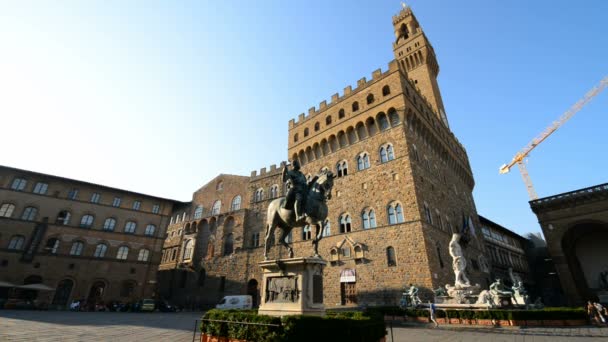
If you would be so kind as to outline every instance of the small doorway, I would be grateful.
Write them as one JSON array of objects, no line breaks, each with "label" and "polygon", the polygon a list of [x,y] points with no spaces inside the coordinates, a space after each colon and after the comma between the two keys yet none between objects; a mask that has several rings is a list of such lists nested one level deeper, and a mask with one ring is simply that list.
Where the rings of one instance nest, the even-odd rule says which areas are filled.
[{"label": "small doorway", "polygon": [[105,291],[105,286],[106,286],[105,282],[101,281],[96,281],[91,287],[89,295],[87,301],[87,306],[90,311],[94,310],[96,304],[101,302]]},{"label": "small doorway", "polygon": [[357,304],[356,289],[356,283],[354,282],[342,282],[341,285],[341,304],[344,305]]}]

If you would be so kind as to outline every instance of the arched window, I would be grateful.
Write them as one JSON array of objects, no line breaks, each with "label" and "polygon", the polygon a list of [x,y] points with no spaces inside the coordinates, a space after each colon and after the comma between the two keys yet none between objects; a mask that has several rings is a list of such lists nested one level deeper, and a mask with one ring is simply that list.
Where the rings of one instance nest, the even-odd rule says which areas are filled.
[{"label": "arched window", "polygon": [[233,234],[231,233],[225,237],[224,246],[224,255],[226,256],[232,254],[234,250]]},{"label": "arched window", "polygon": [[404,222],[403,211],[401,204],[394,202],[390,204],[389,205],[387,209],[388,211],[389,224],[393,224],[402,223]]},{"label": "arched window", "polygon": [[363,228],[366,229],[375,228],[377,227],[375,213],[373,209],[366,209],[362,212],[362,216]]},{"label": "arched window", "polygon": [[0,217],[5,217],[10,218],[16,206],[10,203],[4,203],[0,208]]},{"label": "arched window", "polygon": [[261,187],[260,189],[256,190],[254,197],[255,202],[262,201],[264,197],[264,191]]},{"label": "arched window", "polygon": [[352,105],[352,111],[355,112],[359,110],[359,105],[357,101],[355,101]]},{"label": "arched window", "polygon": [[24,248],[25,238],[24,236],[20,235],[15,235],[10,239],[8,247],[9,250],[21,250]]},{"label": "arched window", "polygon": [[87,214],[87,215],[82,216],[80,223],[80,227],[86,228],[90,228],[92,225],[94,221],[94,217],[91,215]]},{"label": "arched window", "polygon": [[155,234],[156,226],[152,224],[148,224],[146,227],[144,235],[145,234],[147,236],[153,236]]},{"label": "arched window", "polygon": [[218,215],[220,214],[221,206],[221,202],[222,201],[218,200],[214,202],[212,209],[212,215]]},{"label": "arched window", "polygon": [[385,96],[386,96],[390,94],[390,87],[387,85],[382,88],[382,95]]},{"label": "arched window", "polygon": [[84,248],[84,243],[79,241],[75,241],[74,243],[73,241],[69,254],[73,256],[78,256],[82,255],[82,252]]},{"label": "arched window", "polygon": [[104,221],[103,230],[109,231],[113,231],[115,227],[116,223],[116,220],[113,218],[108,218]]},{"label": "arched window", "polygon": [[341,119],[345,117],[345,113],[344,109],[340,109],[339,112],[339,119]]},{"label": "arched window", "polygon": [[61,225],[68,225],[71,217],[70,211],[65,211],[60,211],[56,219],[56,224]]},{"label": "arched window", "polygon": [[314,129],[316,131],[314,132],[319,131],[320,127],[320,123],[318,122],[317,121],[314,125]]},{"label": "arched window", "polygon": [[183,260],[188,260],[192,258],[193,250],[193,244],[194,244],[192,239],[188,239],[184,244]]},{"label": "arched window", "polygon": [[369,94],[366,99],[368,105],[373,103],[374,101],[374,96],[373,94]]},{"label": "arched window", "polygon": [[117,252],[116,259],[122,260],[126,260],[128,256],[129,251],[129,247],[125,246],[120,246]]},{"label": "arched window", "polygon": [[58,250],[60,243],[59,239],[55,238],[51,238],[47,240],[44,250],[49,253],[52,254],[56,254]]},{"label": "arched window", "polygon": [[204,207],[202,205],[198,205],[200,206],[197,206],[194,212],[194,219],[198,219],[202,218],[203,212]]},{"label": "arched window", "polygon": [[396,110],[391,108],[388,113],[391,126],[395,126],[399,124],[400,122],[400,118]]},{"label": "arched window", "polygon": [[331,224],[329,220],[326,220],[326,224],[323,227],[322,236],[325,237],[330,236],[331,234]]},{"label": "arched window", "polygon": [[97,245],[94,253],[94,257],[97,258],[104,258],[108,248],[106,244],[102,243],[101,243]]},{"label": "arched window", "polygon": [[138,256],[138,261],[142,261],[144,262],[148,261],[149,257],[149,250],[147,249],[140,249]]},{"label": "arched window", "polygon": [[23,212],[21,219],[23,220],[30,221],[34,221],[36,218],[38,209],[34,207],[26,207]]},{"label": "arched window", "polygon": [[357,157],[357,163],[358,169],[359,171],[367,169],[370,167],[369,155],[368,154],[364,152]]},{"label": "arched window", "polygon": [[310,225],[305,225],[302,231],[302,240],[310,240],[312,236],[311,229]]},{"label": "arched window", "polygon": [[299,136],[297,132],[294,136],[294,142],[298,142]]},{"label": "arched window", "polygon": [[309,134],[309,130],[310,129],[306,128],[304,130],[304,137],[307,137]]},{"label": "arched window", "polygon": [[231,203],[231,211],[233,211],[240,210],[241,204],[241,197],[242,196],[238,195],[234,197]]},{"label": "arched window", "polygon": [[135,233],[136,227],[136,223],[133,221],[127,221],[125,225],[124,232],[127,233]]},{"label": "arched window", "polygon": [[386,116],[384,113],[380,113],[377,117],[378,127],[379,125],[380,130],[384,131],[390,127]]},{"label": "arched window", "polygon": [[339,219],[340,225],[340,233],[346,233],[351,232],[351,219],[350,215],[346,214],[342,214]]},{"label": "arched window", "polygon": [[223,181],[219,181],[216,186],[216,190],[219,191],[223,190]]},{"label": "arched window", "polygon": [[326,125],[330,125],[332,122],[332,118],[331,116],[327,116],[326,119]]},{"label": "arched window", "polygon": [[392,246],[388,246],[386,250],[387,259],[387,263],[389,267],[396,266],[396,257],[394,248]]},{"label": "arched window", "polygon": [[274,198],[278,197],[278,185],[275,184],[270,187],[270,198]]},{"label": "arched window", "polygon": [[394,157],[393,146],[390,144],[386,144],[388,145],[381,146],[380,151],[381,163],[384,163],[394,159]]},{"label": "arched window", "polygon": [[11,183],[11,188],[12,190],[23,191],[25,187],[27,184],[27,180],[20,178],[15,178],[13,181],[12,185]]},{"label": "arched window", "polygon": [[340,161],[342,162],[338,162],[336,166],[337,172],[337,177],[342,177],[347,175],[348,173],[348,166],[346,161]]}]

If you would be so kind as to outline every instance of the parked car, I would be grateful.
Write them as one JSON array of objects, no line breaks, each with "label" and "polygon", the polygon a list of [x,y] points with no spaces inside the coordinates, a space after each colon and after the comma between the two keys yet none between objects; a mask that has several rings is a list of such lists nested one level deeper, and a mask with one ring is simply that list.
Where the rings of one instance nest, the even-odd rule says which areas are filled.
[{"label": "parked car", "polygon": [[156,309],[155,300],[153,299],[143,299],[141,302],[140,311],[145,312],[152,312]]},{"label": "parked car", "polygon": [[167,301],[161,300],[157,302],[157,306],[160,312],[176,312],[177,307],[170,305]]},{"label": "parked car", "polygon": [[225,296],[216,306],[217,309],[229,310],[230,309],[252,309],[252,295],[236,295],[234,296]]}]

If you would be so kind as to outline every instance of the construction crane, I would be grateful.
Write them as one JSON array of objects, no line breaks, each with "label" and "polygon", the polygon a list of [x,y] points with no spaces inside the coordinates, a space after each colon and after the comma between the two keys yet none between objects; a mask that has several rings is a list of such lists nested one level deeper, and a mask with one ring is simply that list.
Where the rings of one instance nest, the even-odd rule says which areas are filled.
[{"label": "construction crane", "polygon": [[546,129],[515,155],[509,164],[503,164],[500,168],[498,173],[503,174],[508,173],[516,163],[521,173],[523,180],[526,186],[530,199],[534,200],[538,198],[525,165],[524,160],[530,153],[535,148],[546,139],[567,121],[571,118],[606,87],[608,86],[608,76],[601,80],[599,84],[585,94],[585,96],[564,113],[557,121],[555,121]]}]

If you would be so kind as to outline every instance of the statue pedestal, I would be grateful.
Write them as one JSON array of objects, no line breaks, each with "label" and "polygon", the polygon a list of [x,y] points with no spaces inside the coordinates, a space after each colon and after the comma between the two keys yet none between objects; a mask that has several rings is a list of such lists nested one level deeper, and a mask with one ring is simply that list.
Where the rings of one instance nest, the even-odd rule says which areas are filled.
[{"label": "statue pedestal", "polygon": [[325,315],[325,308],[323,302],[323,270],[327,262],[319,258],[308,257],[262,261],[259,264],[263,271],[262,294],[261,303],[258,312],[259,314],[275,316],[296,315]]}]

